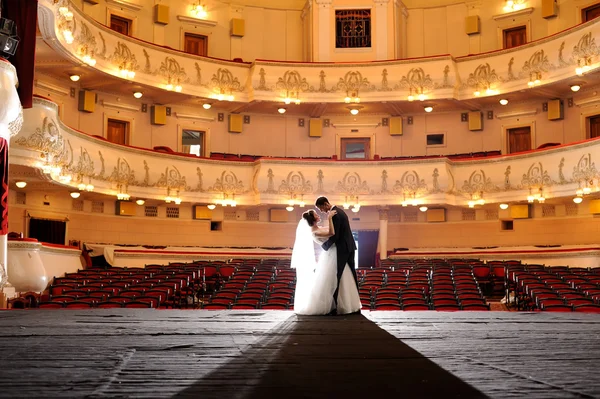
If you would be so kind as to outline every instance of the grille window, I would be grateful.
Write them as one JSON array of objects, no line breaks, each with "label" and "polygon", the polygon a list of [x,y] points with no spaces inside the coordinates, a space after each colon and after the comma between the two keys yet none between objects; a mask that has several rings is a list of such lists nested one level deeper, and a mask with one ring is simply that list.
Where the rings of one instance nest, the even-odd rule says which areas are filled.
[{"label": "grille window", "polygon": [[371,47],[371,10],[336,10],[336,48],[366,48]]},{"label": "grille window", "polygon": [[92,204],[92,212],[97,213],[104,213],[104,202],[102,201],[93,201]]},{"label": "grille window", "polygon": [[166,210],[166,214],[167,218],[179,218],[179,208],[177,207],[167,207]]},{"label": "grille window", "polygon": [[146,207],[145,205],[145,216],[148,217],[157,217],[158,215],[158,210],[157,206],[151,206],[147,205]]}]

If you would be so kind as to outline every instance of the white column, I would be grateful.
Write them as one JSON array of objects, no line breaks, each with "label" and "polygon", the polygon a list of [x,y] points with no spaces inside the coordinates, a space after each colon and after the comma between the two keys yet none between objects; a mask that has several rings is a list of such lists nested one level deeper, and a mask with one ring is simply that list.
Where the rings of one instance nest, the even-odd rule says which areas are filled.
[{"label": "white column", "polygon": [[316,62],[325,62],[330,60],[331,44],[331,34],[333,18],[331,15],[331,8],[332,0],[314,0],[317,5],[318,25],[318,43],[317,58]]},{"label": "white column", "polygon": [[[10,138],[14,136],[20,131],[23,121],[23,117],[21,105],[16,88],[18,82],[15,68],[8,62],[4,60],[0,60],[0,137],[7,141],[7,152]],[[7,244],[7,232],[2,231],[0,235],[0,267],[4,267],[5,276],[7,268],[7,257],[8,253]],[[0,184],[0,197],[9,193],[5,193],[2,184]],[[5,281],[0,281],[0,288],[7,282]],[[0,180],[4,177],[0,176]],[[8,184],[8,180],[4,183]]]},{"label": "white column", "polygon": [[383,207],[378,209],[379,215],[379,246],[380,260],[383,260],[387,258],[387,252],[388,230],[388,216],[389,208]]},{"label": "white column", "polygon": [[394,58],[401,59],[407,57],[407,38],[408,32],[407,28],[408,10],[407,8],[401,0],[395,0],[395,7],[394,12],[395,20],[394,37],[396,38]]},{"label": "white column", "polygon": [[376,60],[385,60],[390,58],[388,55],[388,39],[389,35],[388,28],[388,6],[389,0],[374,0],[374,21],[375,29],[375,50]]}]

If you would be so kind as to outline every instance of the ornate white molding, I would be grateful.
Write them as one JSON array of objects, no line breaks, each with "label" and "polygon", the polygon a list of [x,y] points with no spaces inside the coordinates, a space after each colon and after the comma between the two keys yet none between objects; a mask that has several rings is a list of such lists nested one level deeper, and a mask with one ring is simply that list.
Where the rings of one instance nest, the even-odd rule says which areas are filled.
[{"label": "ornate white molding", "polygon": [[64,95],[69,95],[69,90],[66,89],[62,87],[54,85],[53,84],[38,80],[37,81],[36,79],[35,84],[39,88],[48,90]]},{"label": "ornate white molding", "polygon": [[502,20],[513,18],[521,16],[528,15],[532,13],[534,9],[533,7],[529,7],[531,8],[526,8],[521,10],[495,15],[492,18],[497,21]]},{"label": "ornate white molding", "polygon": [[135,105],[121,103],[117,103],[109,102],[102,100],[102,105],[109,108],[121,109],[131,111],[139,111],[139,107]]},{"label": "ornate white molding", "polygon": [[537,109],[532,109],[534,110],[527,110],[515,111],[503,113],[497,113],[496,116],[497,119],[505,119],[523,116],[532,116],[537,114]]},{"label": "ornate white molding", "polygon": [[132,11],[138,11],[142,9],[144,5],[137,4],[129,1],[123,0],[106,0],[106,3],[112,5],[119,7],[125,8]]},{"label": "ornate white molding", "polygon": [[177,15],[177,19],[182,22],[189,23],[205,27],[213,27],[217,25],[217,21],[203,19],[182,15]]},{"label": "ornate white molding", "polygon": [[208,117],[200,115],[186,114],[175,112],[175,116],[179,119],[190,119],[202,121],[207,122],[212,122],[216,119],[213,117]]},{"label": "ornate white molding", "polygon": [[596,105],[600,104],[600,96],[599,96],[595,93],[594,97],[591,97],[579,99],[574,100],[575,105],[580,107],[584,107]]}]

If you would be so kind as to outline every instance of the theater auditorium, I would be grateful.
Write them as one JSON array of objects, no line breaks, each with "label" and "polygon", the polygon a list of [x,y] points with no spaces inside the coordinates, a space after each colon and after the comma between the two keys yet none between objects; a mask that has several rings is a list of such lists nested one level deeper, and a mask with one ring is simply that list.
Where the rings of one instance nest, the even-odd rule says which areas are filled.
[{"label": "theater auditorium", "polygon": [[[558,398],[600,398],[600,215],[600,0],[0,0],[0,357],[0,398],[184,398]],[[321,195],[347,215],[357,249],[354,256],[361,311],[353,314],[304,315],[294,310],[300,271],[293,268],[292,254],[304,211],[314,210],[327,228],[327,215],[314,206]]]}]

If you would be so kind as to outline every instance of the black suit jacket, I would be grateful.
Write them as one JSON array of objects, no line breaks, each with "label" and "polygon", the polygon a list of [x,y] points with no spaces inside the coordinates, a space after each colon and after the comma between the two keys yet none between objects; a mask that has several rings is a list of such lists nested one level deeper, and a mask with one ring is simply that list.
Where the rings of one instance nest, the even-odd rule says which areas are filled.
[{"label": "black suit jacket", "polygon": [[336,211],[336,215],[334,215],[332,219],[335,231],[333,236],[330,237],[326,242],[322,244],[322,249],[327,250],[335,243],[338,251],[342,251],[348,253],[356,250],[356,246],[349,223],[348,217],[342,208],[335,206],[331,209]]}]

